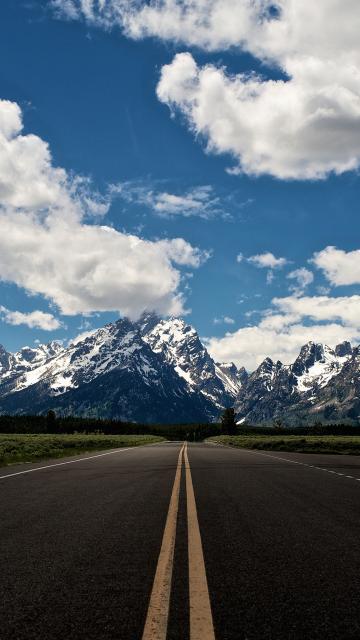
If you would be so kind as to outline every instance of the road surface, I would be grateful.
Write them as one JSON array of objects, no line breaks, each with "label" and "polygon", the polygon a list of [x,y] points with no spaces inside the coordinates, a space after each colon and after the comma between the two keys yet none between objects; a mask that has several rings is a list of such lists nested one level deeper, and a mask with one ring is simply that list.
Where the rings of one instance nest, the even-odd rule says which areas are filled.
[{"label": "road surface", "polygon": [[246,451],[205,444],[164,443],[159,445],[116,451],[51,462],[0,468],[0,640],[170,640],[356,639],[360,639],[360,461],[358,457]]}]

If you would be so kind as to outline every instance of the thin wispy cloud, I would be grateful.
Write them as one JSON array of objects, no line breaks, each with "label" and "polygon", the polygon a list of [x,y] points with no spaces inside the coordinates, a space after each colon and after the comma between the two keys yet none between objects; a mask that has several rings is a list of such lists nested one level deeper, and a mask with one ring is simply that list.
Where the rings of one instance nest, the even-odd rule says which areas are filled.
[{"label": "thin wispy cloud", "polygon": [[286,277],[294,282],[290,287],[290,291],[297,295],[301,295],[309,285],[313,283],[314,279],[314,274],[309,270],[304,267],[302,267],[291,272]]},{"label": "thin wispy cloud", "polygon": [[232,317],[228,316],[222,316],[220,317],[215,317],[213,320],[213,324],[218,325],[223,325],[221,324],[230,325],[234,325],[235,323],[235,321]]},{"label": "thin wispy cloud", "polygon": [[[231,217],[227,201],[216,194],[213,187],[209,185],[203,185],[175,192],[157,187],[157,185],[147,181],[143,182],[128,182],[116,185],[117,192],[126,202],[141,205],[155,214],[161,217],[167,218],[183,216],[184,217],[196,217],[208,220],[217,217],[228,219]],[[245,202],[247,206],[251,202]]]},{"label": "thin wispy cloud", "polygon": [[258,254],[248,257],[246,257],[241,253],[238,254],[236,260],[239,264],[244,261],[260,269],[268,269],[266,276],[266,284],[271,285],[275,277],[274,270],[278,270],[283,268],[289,263],[287,259],[283,257],[276,257],[272,252],[266,252],[262,254]]}]

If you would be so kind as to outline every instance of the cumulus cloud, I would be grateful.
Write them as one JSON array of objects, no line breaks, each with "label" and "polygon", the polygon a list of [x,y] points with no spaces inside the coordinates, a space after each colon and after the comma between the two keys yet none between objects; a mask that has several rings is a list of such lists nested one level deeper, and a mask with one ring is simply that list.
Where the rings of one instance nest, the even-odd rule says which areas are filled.
[{"label": "cumulus cloud", "polygon": [[266,357],[270,357],[275,361],[279,360],[286,364],[292,363],[298,355],[301,347],[310,340],[333,346],[345,340],[359,341],[360,335],[360,329],[356,327],[344,327],[335,323],[331,323],[324,325],[313,325],[309,327],[305,326],[300,323],[288,325],[280,330],[265,328],[261,324],[251,327],[244,327],[233,333],[228,332],[224,337],[220,338],[213,337],[207,340],[207,348],[216,361],[233,361],[239,366],[244,366],[250,371],[254,370]]},{"label": "cumulus cloud", "polygon": [[158,90],[159,99],[184,115],[191,130],[206,139],[208,152],[232,154],[236,163],[233,169],[253,175],[268,174],[284,179],[320,179],[332,172],[338,174],[357,168],[360,162],[360,50],[358,36],[360,25],[360,8],[357,0],[301,0],[158,0],[154,2],[137,0],[51,0],[58,15],[71,19],[83,19],[92,24],[108,29],[117,26],[129,37],[136,39],[152,36],[167,41],[211,51],[227,50],[231,48],[249,52],[263,62],[276,65],[283,74],[283,79],[275,80],[253,74],[230,75],[224,68],[211,65],[198,66],[190,53],[177,54],[171,64],[163,67]]},{"label": "cumulus cloud", "polygon": [[68,175],[64,169],[54,167],[48,145],[36,135],[22,135],[22,120],[20,108],[14,103],[0,100],[0,223],[1,227],[0,248],[0,280],[14,283],[32,293],[40,294],[57,305],[63,314],[73,314],[115,310],[134,318],[145,309],[154,309],[161,313],[180,313],[184,310],[183,299],[180,289],[181,273],[174,265],[180,265],[196,268],[210,255],[193,247],[181,238],[157,241],[151,241],[119,231],[104,225],[86,223],[86,216],[104,214],[103,206],[107,206],[98,194],[93,195],[86,180]]},{"label": "cumulus cloud", "polygon": [[290,296],[283,298],[274,298],[273,303],[282,313],[295,315],[300,319],[307,317],[314,321],[339,321],[348,327],[360,325],[360,296],[354,295],[352,296],[331,297],[329,296],[306,296],[299,298],[294,296]]},{"label": "cumulus cloud", "polygon": [[302,345],[309,341],[320,342],[333,346],[345,340],[358,342],[360,338],[360,296],[353,296],[333,297],[325,296],[301,297],[291,296],[273,299],[271,308],[263,312],[260,322],[254,326],[243,327],[234,332],[227,332],[224,337],[212,337],[207,340],[207,345],[211,354],[216,360],[223,361],[231,360],[253,371],[267,356],[287,364],[294,362]]},{"label": "cumulus cloud", "polygon": [[53,166],[49,145],[37,136],[32,134],[22,135],[23,126],[21,109],[16,103],[5,100],[0,100],[0,206],[10,208],[32,210],[39,212],[53,209],[79,208],[83,216],[103,216],[108,212],[113,194],[113,188],[109,187],[108,193],[103,195],[93,190],[90,178],[77,175],[69,175],[64,169]]},{"label": "cumulus cloud", "polygon": [[37,310],[30,312],[13,311],[3,306],[0,306],[0,316],[1,320],[8,324],[16,326],[21,325],[25,325],[31,328],[41,329],[47,331],[52,331],[58,329],[63,326],[61,322],[51,314]]},{"label": "cumulus cloud", "polygon": [[330,283],[335,286],[360,284],[360,250],[346,252],[333,246],[328,246],[322,251],[315,253],[312,261],[317,267],[323,271],[325,276]]},{"label": "cumulus cloud", "polygon": [[286,259],[282,257],[277,258],[270,252],[266,252],[266,253],[254,255],[247,258],[248,262],[259,268],[265,268],[276,269],[284,267],[287,263]]},{"label": "cumulus cloud", "polygon": [[234,172],[242,172],[253,175],[269,174],[282,179],[320,179],[332,172],[339,174],[358,167],[360,162],[360,70],[352,66],[340,74],[334,63],[302,59],[300,64],[293,63],[293,73],[290,80],[266,80],[254,75],[229,76],[224,69],[212,65],[198,66],[190,53],[176,54],[172,63],[163,67],[157,90],[159,100],[183,114],[192,132],[205,140],[207,152],[232,155],[237,163]]}]

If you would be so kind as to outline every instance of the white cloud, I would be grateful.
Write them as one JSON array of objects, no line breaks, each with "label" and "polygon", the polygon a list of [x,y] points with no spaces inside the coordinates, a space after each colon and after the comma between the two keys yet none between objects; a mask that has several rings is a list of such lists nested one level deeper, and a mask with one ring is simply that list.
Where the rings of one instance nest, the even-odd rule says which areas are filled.
[{"label": "white cloud", "polygon": [[298,355],[301,347],[310,340],[334,346],[344,340],[359,341],[360,335],[360,329],[356,327],[344,327],[335,323],[320,325],[305,326],[300,323],[290,325],[278,330],[265,328],[260,323],[258,326],[244,327],[233,333],[228,333],[222,338],[213,337],[207,340],[207,348],[216,361],[233,361],[239,366],[244,366],[250,371],[254,370],[266,357],[270,357],[275,361],[279,360],[286,364],[292,363]]},{"label": "white cloud", "polygon": [[271,285],[274,279],[274,270],[283,268],[289,262],[283,257],[278,258],[273,255],[270,251],[265,253],[256,255],[245,258],[242,253],[238,254],[236,259],[238,263],[242,262],[244,260],[258,268],[267,268],[268,270],[266,277],[266,284]]},{"label": "white cloud", "polygon": [[302,345],[309,341],[320,342],[333,346],[345,340],[358,342],[360,338],[360,296],[338,297],[321,296],[305,297],[288,296],[284,298],[275,298],[272,302],[272,307],[264,312],[260,321],[256,326],[243,327],[234,332],[227,332],[224,337],[212,337],[207,340],[207,345],[211,354],[216,360],[223,361],[231,360],[253,371],[267,356],[287,364],[294,362]]},{"label": "white cloud", "polygon": [[[67,0],[50,0],[50,4],[54,7],[58,16],[70,19],[85,19],[90,23],[107,29],[116,26],[120,27],[127,35],[135,39],[151,36],[155,36],[165,40],[169,40],[210,49],[227,48],[233,44],[238,45],[251,27],[251,23],[256,17],[256,11],[251,9],[250,3],[237,0],[193,0],[190,4],[189,0],[162,0],[155,2],[148,2],[141,0]],[[255,5],[260,4],[256,0]]]},{"label": "white cloud", "polygon": [[304,267],[295,270],[291,272],[287,275],[287,278],[295,281],[295,284],[290,286],[290,291],[293,291],[295,295],[301,295],[304,291],[314,280],[314,276],[312,272]]},{"label": "white cloud", "polygon": [[250,263],[259,268],[265,268],[276,269],[284,267],[288,262],[285,258],[281,257],[277,258],[270,252],[266,252],[266,253],[254,255],[255,256],[251,256],[246,260]]},{"label": "white cloud", "polygon": [[352,296],[333,297],[327,296],[300,297],[291,296],[283,298],[274,298],[272,302],[283,314],[293,314],[297,315],[299,319],[307,317],[314,321],[321,321],[325,322],[338,321],[349,327],[354,326],[360,326],[360,296],[354,295]]},{"label": "white cloud", "polygon": [[0,280],[14,283],[32,293],[40,294],[57,305],[63,314],[72,314],[114,310],[134,318],[145,309],[154,309],[161,313],[182,313],[183,299],[180,289],[181,273],[174,265],[182,265],[196,268],[210,255],[192,246],[181,238],[157,241],[151,241],[118,231],[105,225],[86,224],[83,219],[90,214],[104,214],[103,206],[108,206],[99,195],[90,193],[88,181],[77,177],[71,179],[65,171],[54,167],[48,145],[36,135],[22,135],[21,112],[17,104],[0,100]]},{"label": "white cloud", "polygon": [[325,276],[332,285],[337,286],[345,285],[360,284],[360,250],[356,250],[348,252],[338,249],[333,246],[328,246],[323,250],[315,254],[312,261],[317,267],[323,271]]},{"label": "white cloud", "polygon": [[235,320],[231,317],[227,316],[223,316],[219,317],[215,317],[213,320],[214,325],[223,324],[231,325],[235,324]]},{"label": "white cloud", "polygon": [[236,171],[254,175],[269,174],[282,179],[321,179],[331,172],[339,173],[357,168],[360,162],[360,70],[352,66],[340,72],[335,63],[305,59],[292,64],[291,80],[267,81],[253,75],[228,76],[224,69],[209,65],[198,67],[190,52],[176,55],[172,63],[163,67],[157,90],[158,98],[173,110],[177,110],[184,115],[192,132],[207,141],[207,152],[232,155],[238,163]]},{"label": "white cloud", "polygon": [[178,216],[180,215],[186,217],[195,216],[206,219],[211,218],[215,216],[228,217],[220,198],[214,194],[213,188],[209,185],[205,185],[186,190],[180,194],[170,193],[166,191],[157,191],[146,185],[128,182],[117,186],[118,192],[123,199],[129,202],[135,202],[149,208],[158,215],[164,217]]},{"label": "white cloud", "polygon": [[64,169],[53,166],[52,159],[48,144],[34,134],[22,135],[23,126],[21,109],[16,103],[5,100],[0,100],[0,206],[41,212],[46,212],[51,208],[58,209],[62,208],[81,209],[82,215],[91,216],[105,215],[109,209],[112,197],[111,187],[105,197],[92,189],[91,180],[86,177],[68,175]]},{"label": "white cloud", "polygon": [[139,0],[51,0],[57,12],[69,19],[80,19],[107,29],[117,26],[128,36],[135,39],[151,36],[167,41],[212,51],[234,48],[249,52],[263,62],[275,64],[284,75],[284,79],[273,80],[250,74],[231,75],[225,69],[210,65],[199,67],[190,53],[177,54],[172,63],[163,67],[158,90],[159,99],[184,115],[193,133],[206,139],[208,152],[232,154],[236,163],[234,171],[242,171],[252,175],[268,174],[284,179],[320,179],[332,172],[337,174],[357,168],[360,162],[360,51],[358,35],[360,28],[360,7],[357,0],[269,0],[161,0],[154,2]]},{"label": "white cloud", "polygon": [[3,100],[0,103],[0,203],[4,206],[44,209],[57,204],[66,195],[67,177],[66,172],[62,169],[53,168],[48,145],[35,135],[22,135],[23,126],[20,107],[15,103]]},{"label": "white cloud", "polygon": [[[119,26],[129,35],[135,38],[153,36],[213,51],[227,49],[231,47],[245,47],[257,55],[267,56],[280,61],[289,53],[293,55],[301,51],[308,55],[333,57],[344,54],[344,49],[357,51],[359,25],[358,4],[356,0],[348,0],[344,3],[337,0],[319,0],[315,3],[305,0],[300,3],[296,0],[184,0],[159,0],[152,2],[144,0],[50,0],[50,5],[68,19],[84,19],[95,24],[109,28]],[[278,8],[278,16],[271,16],[269,9]],[[324,14],[327,19],[324,23]]]},{"label": "white cloud", "polygon": [[161,215],[169,216],[172,215],[182,215],[187,217],[193,215],[197,215],[201,217],[207,218],[218,212],[220,203],[218,198],[211,199],[212,187],[201,187],[191,191],[181,196],[165,192],[156,194],[153,204],[154,211]]},{"label": "white cloud", "polygon": [[25,325],[31,328],[41,329],[47,331],[52,331],[58,329],[63,326],[61,322],[51,314],[37,310],[25,313],[23,312],[10,310],[3,306],[0,306],[0,316],[1,320],[8,324],[16,326],[21,325]]}]

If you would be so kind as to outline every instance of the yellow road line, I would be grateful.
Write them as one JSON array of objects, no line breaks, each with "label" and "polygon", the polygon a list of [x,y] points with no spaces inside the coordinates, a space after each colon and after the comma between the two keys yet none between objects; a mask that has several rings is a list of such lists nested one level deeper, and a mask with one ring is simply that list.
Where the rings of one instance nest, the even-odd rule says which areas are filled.
[{"label": "yellow road line", "polygon": [[213,623],[203,552],[192,479],[186,444],[184,454],[186,477],[187,512],[188,528],[188,548],[189,570],[189,588],[190,610],[190,640],[215,640]]},{"label": "yellow road line", "polygon": [[151,594],[142,640],[166,640],[170,600],[174,553],[180,488],[183,451],[185,445],[183,445],[179,454],[176,473],[165,526],[159,557]]}]

